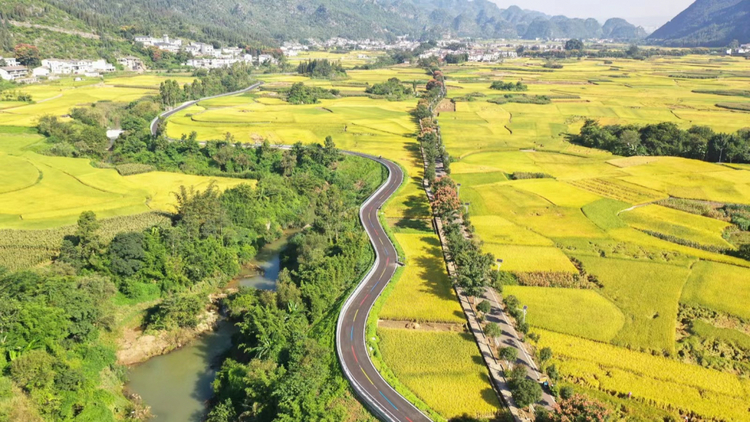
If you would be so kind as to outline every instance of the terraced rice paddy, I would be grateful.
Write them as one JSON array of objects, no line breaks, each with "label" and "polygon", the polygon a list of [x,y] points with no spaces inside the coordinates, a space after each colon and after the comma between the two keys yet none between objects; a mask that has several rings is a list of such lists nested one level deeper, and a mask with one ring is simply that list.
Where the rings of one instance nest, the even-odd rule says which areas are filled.
[{"label": "terraced rice paddy", "polygon": [[213,181],[222,189],[251,181],[227,178],[213,178],[173,173],[154,172],[123,177],[116,170],[93,168],[88,159],[80,159],[40,155],[29,150],[30,146],[43,140],[39,135],[29,133],[15,134],[0,134],[4,142],[0,146],[0,161],[13,171],[14,182],[0,192],[0,228],[32,229],[51,228],[74,223],[82,211],[92,210],[101,218],[141,213],[155,210],[173,212],[175,201],[173,193],[178,191],[181,185],[194,186],[199,189],[206,186]]},{"label": "terraced rice paddy", "polygon": [[[728,98],[694,91],[738,89],[748,84],[746,61],[688,57],[639,61],[615,60],[610,65],[598,60],[566,61],[562,70],[538,72],[540,61],[518,59],[500,66],[469,64],[445,68],[449,97],[456,98],[455,112],[443,111],[439,118],[454,177],[461,183],[462,200],[470,203],[471,220],[486,250],[505,260],[501,269],[516,272],[561,272],[574,256],[601,286],[590,290],[506,286],[505,294],[515,294],[529,309],[528,322],[541,336],[540,347],[551,346],[567,379],[586,391],[597,390],[633,395],[642,405],[670,411],[680,410],[727,420],[748,420],[748,383],[728,374],[679,362],[675,355],[678,307],[681,303],[747,319],[750,300],[750,262],[717,252],[736,248],[723,237],[729,223],[652,204],[669,196],[718,202],[750,204],[750,169],[745,165],[716,164],[671,157],[620,157],[570,144],[564,134],[577,133],[586,118],[596,119],[602,124],[640,124],[673,122],[684,128],[702,124],[724,133],[750,126],[748,113],[734,112],[715,106]],[[548,95],[553,103],[544,105],[487,102],[504,94],[488,89],[492,81],[522,81],[529,86],[528,95]],[[688,69],[712,67],[722,70],[722,78],[703,80],[677,77]],[[546,179],[508,180],[515,171],[548,175]],[[461,98],[472,92],[483,94],[468,102]],[[734,338],[741,333],[732,329],[724,338]]]},{"label": "terraced rice paddy", "polygon": [[[32,95],[35,104],[13,104],[9,107],[0,107],[0,177],[3,181],[0,191],[0,228],[33,229],[47,229],[73,224],[82,211],[93,210],[101,218],[129,215],[153,211],[173,211],[175,202],[172,193],[177,191],[180,185],[204,187],[214,180],[221,189],[245,182],[237,179],[215,178],[156,172],[124,177],[119,175],[115,170],[94,168],[88,160],[40,155],[34,152],[34,145],[44,141],[33,129],[39,117],[45,115],[66,116],[73,107],[88,106],[98,101],[129,102],[147,95],[158,95],[158,84],[167,77],[150,75],[109,79],[104,82],[92,79],[76,82],[71,79],[64,79],[44,84],[24,86],[21,90]],[[183,82],[189,79],[177,77]]]}]

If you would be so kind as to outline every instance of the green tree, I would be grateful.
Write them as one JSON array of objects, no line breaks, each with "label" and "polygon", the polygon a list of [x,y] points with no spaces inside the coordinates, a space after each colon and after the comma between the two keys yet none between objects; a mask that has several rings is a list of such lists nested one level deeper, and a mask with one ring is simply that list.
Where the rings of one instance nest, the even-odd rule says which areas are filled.
[{"label": "green tree", "polygon": [[134,275],[140,270],[144,263],[146,256],[143,246],[144,237],[142,233],[136,232],[120,233],[115,236],[109,246],[110,270],[116,275],[122,277],[129,277]]},{"label": "green tree", "polygon": [[551,348],[547,347],[540,349],[539,356],[539,358],[542,364],[543,364],[548,361],[553,357],[553,353]]},{"label": "green tree", "polygon": [[486,336],[494,341],[497,346],[499,338],[503,335],[502,329],[499,326],[499,325],[493,322],[489,322],[484,329]]},{"label": "green tree", "polygon": [[504,360],[510,365],[513,366],[518,358],[518,349],[513,346],[502,348],[499,352],[499,357]]},{"label": "green tree", "polygon": [[491,310],[491,304],[488,300],[484,300],[477,305],[477,310],[482,313],[484,314],[488,314]]},{"label": "green tree", "polygon": [[9,370],[11,378],[22,388],[28,392],[36,390],[44,390],[50,388],[54,380],[55,374],[53,366],[55,361],[53,357],[44,350],[33,350],[12,361]]},{"label": "green tree", "polygon": [[19,64],[32,68],[37,67],[41,65],[41,60],[39,51],[37,47],[32,45],[22,43],[17,45],[14,50],[15,56]]},{"label": "green tree", "polygon": [[584,46],[583,42],[581,40],[577,39],[569,39],[565,44],[565,50],[568,51],[579,50],[577,51],[583,50]]},{"label": "green tree", "polygon": [[541,386],[535,381],[528,378],[517,380],[513,380],[511,383],[511,391],[515,402],[517,406],[524,408],[540,401],[543,394]]}]

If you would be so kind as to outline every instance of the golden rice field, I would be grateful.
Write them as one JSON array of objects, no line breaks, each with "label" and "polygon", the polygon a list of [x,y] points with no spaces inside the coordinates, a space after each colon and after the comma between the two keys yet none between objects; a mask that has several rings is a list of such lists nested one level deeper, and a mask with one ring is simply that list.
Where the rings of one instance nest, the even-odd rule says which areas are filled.
[{"label": "golden rice field", "polygon": [[228,178],[214,178],[173,173],[155,172],[123,177],[116,170],[94,168],[87,159],[56,157],[37,154],[26,148],[42,140],[41,136],[29,133],[15,134],[0,133],[0,161],[13,171],[14,183],[0,191],[0,228],[35,229],[51,228],[74,223],[82,211],[95,211],[100,218],[142,213],[154,210],[173,212],[175,203],[174,192],[178,192],[181,185],[194,186],[199,189],[214,181],[222,189],[253,181]]},{"label": "golden rice field", "polygon": [[395,238],[405,253],[407,264],[393,291],[388,297],[379,315],[381,319],[399,320],[425,322],[446,322],[465,323],[465,318],[446,271],[439,240],[436,235],[427,233],[415,234],[407,234],[395,233]]},{"label": "golden rice field", "polygon": [[[227,188],[245,182],[237,179],[215,178],[156,172],[124,177],[111,169],[94,168],[88,160],[40,155],[33,151],[33,145],[44,141],[32,128],[40,116],[50,114],[63,117],[74,107],[87,106],[98,101],[128,102],[149,95],[158,94],[158,84],[168,77],[153,75],[108,78],[104,84],[99,78],[75,82],[69,78],[42,84],[24,86],[21,90],[32,95],[36,103],[19,105],[8,108],[0,106],[0,178],[4,181],[0,187],[0,228],[31,229],[47,229],[73,224],[82,211],[93,210],[101,218],[129,215],[153,211],[174,211],[174,193],[182,185],[200,188],[215,180],[220,188]],[[178,77],[183,83],[188,79]]]},{"label": "golden rice field", "polygon": [[681,302],[691,305],[706,307],[745,319],[750,319],[750,308],[748,300],[750,296],[750,269],[712,262],[701,261],[695,264],[692,271],[682,292]]},{"label": "golden rice field", "polygon": [[618,347],[540,329],[540,347],[551,347],[556,355],[556,361],[564,373],[576,378],[583,386],[600,390],[620,392],[624,394],[632,393],[632,399],[663,409],[676,409],[722,420],[743,421],[750,420],[747,404],[750,400],[750,382],[731,374],[715,371],[665,358],[626,350]]},{"label": "golden rice field", "polygon": [[[506,286],[506,294],[516,294],[530,310],[528,318],[535,331],[543,333],[540,346],[549,345],[560,358],[563,375],[587,388],[626,395],[630,392],[646,406],[677,409],[726,420],[748,420],[748,383],[727,374],[679,362],[674,356],[679,303],[697,306],[744,318],[750,317],[750,262],[714,251],[735,249],[722,235],[729,223],[651,204],[667,197],[750,204],[750,166],[719,164],[669,157],[619,157],[567,143],[565,133],[577,133],[585,119],[592,118],[603,124],[640,124],[672,122],[683,128],[701,124],[726,133],[750,126],[749,114],[733,112],[714,106],[728,98],[692,91],[741,89],[748,84],[748,63],[743,60],[716,60],[701,55],[681,58],[657,58],[641,61],[617,60],[605,65],[602,60],[565,61],[563,70],[540,72],[539,61],[520,59],[497,65],[467,64],[445,68],[449,97],[456,98],[456,112],[441,112],[439,120],[455,179],[460,181],[462,201],[470,202],[471,221],[486,250],[505,260],[502,269],[515,272],[561,271],[570,256],[581,260],[587,273],[595,275],[602,287],[590,291]],[[488,89],[492,81],[521,81],[529,86],[529,94],[551,96],[552,104],[492,104],[487,99],[504,93]],[[687,79],[678,76],[694,68],[717,68],[724,74],[718,79]],[[550,178],[513,181],[509,176],[516,172],[543,173]],[[703,384],[671,377],[695,372],[694,378],[710,380]],[[736,387],[718,391],[715,382]],[[461,99],[471,93],[476,93],[472,102]],[[629,360],[638,361],[638,367],[625,366]],[[653,353],[671,358],[654,357]]]},{"label": "golden rice field", "polygon": [[477,417],[490,417],[502,407],[489,383],[489,375],[487,369],[481,361],[478,349],[471,334],[448,332],[430,332],[410,330],[378,328],[379,345],[384,361],[401,382],[420,399],[434,410],[447,419],[466,413]]}]

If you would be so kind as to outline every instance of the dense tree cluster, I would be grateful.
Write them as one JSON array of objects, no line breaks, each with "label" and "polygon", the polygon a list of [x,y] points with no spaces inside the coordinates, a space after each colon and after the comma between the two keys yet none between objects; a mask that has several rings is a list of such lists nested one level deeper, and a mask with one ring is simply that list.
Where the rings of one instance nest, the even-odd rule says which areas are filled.
[{"label": "dense tree cluster", "polygon": [[618,155],[629,156],[643,155],[648,156],[673,156],[715,162],[745,163],[750,162],[750,129],[743,129],[733,134],[717,133],[705,126],[694,126],[687,130],[680,129],[676,124],[668,122],[643,126],[629,125],[616,125],[600,126],[595,120],[587,120],[579,134],[570,136],[570,141],[584,146],[606,150]]},{"label": "dense tree cluster", "polygon": [[491,84],[490,89],[504,91],[528,91],[528,86],[519,81],[515,83],[509,82],[506,83],[502,81],[495,81]]},{"label": "dense tree cluster", "polygon": [[38,132],[47,137],[48,147],[45,152],[54,155],[72,157],[80,157],[103,158],[107,153],[109,142],[107,135],[107,128],[118,127],[123,129],[127,135],[149,136],[150,132],[146,132],[150,122],[158,113],[160,109],[159,105],[151,98],[145,98],[125,105],[105,102],[96,103],[89,107],[74,108],[70,114],[71,120],[64,121],[55,116],[48,115],[40,117],[37,127]]},{"label": "dense tree cluster", "polygon": [[[46,420],[115,421],[102,398],[110,396],[108,392],[99,388],[104,377],[117,377],[112,371],[115,367],[115,354],[113,349],[99,340],[100,333],[113,328],[114,318],[110,302],[117,289],[106,276],[96,275],[75,278],[63,269],[7,274],[0,273],[0,331],[3,337],[0,346],[0,392],[4,396],[16,394],[9,380],[24,392]],[[25,414],[31,420],[35,420],[32,414]]]},{"label": "dense tree cluster", "polygon": [[459,64],[467,62],[469,61],[468,53],[450,53],[446,55],[445,54],[444,60],[446,63],[451,64]]},{"label": "dense tree cluster", "polygon": [[565,49],[566,51],[577,50],[583,50],[584,46],[583,42],[581,40],[577,39],[569,39],[565,44]]},{"label": "dense tree cluster", "polygon": [[366,88],[366,93],[382,96],[392,99],[401,100],[413,95],[414,91],[411,87],[405,86],[399,79],[394,77],[389,79],[385,82],[380,83],[376,83]]},{"label": "dense tree cluster", "polygon": [[298,66],[297,71],[300,75],[304,75],[312,78],[329,79],[339,79],[347,76],[346,71],[341,63],[342,62],[333,62],[326,59],[313,59],[311,60],[301,62]]},{"label": "dense tree cluster", "polygon": [[313,87],[304,85],[301,81],[297,83],[294,83],[287,93],[287,102],[297,105],[308,104],[314,104],[318,103],[320,99],[331,99],[335,97],[334,94],[335,90],[329,90],[319,87]]},{"label": "dense tree cluster", "polygon": [[197,78],[191,83],[186,83],[181,89],[179,83],[175,80],[168,80],[161,83],[159,91],[162,103],[166,106],[173,107],[185,101],[197,99],[240,90],[246,88],[251,85],[253,81],[251,76],[252,68],[248,65],[241,63],[236,63],[231,66],[207,70],[205,69],[197,69],[193,75]]}]

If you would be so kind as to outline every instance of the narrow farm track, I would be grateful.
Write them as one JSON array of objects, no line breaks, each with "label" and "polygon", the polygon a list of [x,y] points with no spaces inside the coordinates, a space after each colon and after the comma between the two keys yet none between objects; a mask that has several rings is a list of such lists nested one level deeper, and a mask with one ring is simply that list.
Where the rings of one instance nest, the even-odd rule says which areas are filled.
[{"label": "narrow farm track", "polygon": [[[400,187],[404,179],[403,170],[396,164],[383,158],[355,152],[342,151],[342,153],[360,157],[378,162],[388,170],[388,178],[371,197],[364,202],[360,209],[360,219],[374,249],[376,256],[374,265],[342,307],[337,324],[336,339],[336,349],[344,374],[361,400],[380,420],[390,422],[418,422],[431,420],[385,381],[373,364],[368,351],[366,339],[367,319],[374,304],[393,276],[398,265],[398,256],[378,217],[380,208]],[[151,133],[156,136],[159,119],[165,120],[172,115],[207,98],[185,103],[170,111],[163,113],[151,122]],[[260,81],[243,90],[209,98],[214,98],[232,95],[249,91],[261,85]],[[274,145],[273,147],[288,149],[287,145]]]}]

